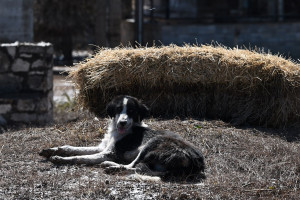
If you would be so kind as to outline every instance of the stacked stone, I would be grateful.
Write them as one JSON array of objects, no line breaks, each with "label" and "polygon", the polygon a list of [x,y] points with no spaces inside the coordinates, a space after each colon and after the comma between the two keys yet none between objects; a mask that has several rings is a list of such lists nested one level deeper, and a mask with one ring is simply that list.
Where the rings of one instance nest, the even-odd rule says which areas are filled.
[{"label": "stacked stone", "polygon": [[10,123],[10,124],[19,122],[32,123],[46,123],[52,121],[53,117],[53,46],[49,43],[43,43],[43,42],[35,44],[29,43],[16,43],[10,44],[0,44],[0,121]]}]

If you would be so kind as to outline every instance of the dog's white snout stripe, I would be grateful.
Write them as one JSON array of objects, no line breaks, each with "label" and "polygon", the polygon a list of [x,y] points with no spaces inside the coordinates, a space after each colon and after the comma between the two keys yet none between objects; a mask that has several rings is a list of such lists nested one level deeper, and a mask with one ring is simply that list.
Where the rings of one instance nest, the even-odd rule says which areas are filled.
[{"label": "dog's white snout stripe", "polygon": [[128,98],[124,98],[123,101],[123,109],[119,116],[118,123],[123,122],[125,121],[126,123],[128,119],[127,110],[127,106]]},{"label": "dog's white snout stripe", "polygon": [[123,106],[127,106],[128,98],[124,98],[123,101]]},{"label": "dog's white snout stripe", "polygon": [[126,114],[121,114],[119,118],[119,122],[122,122],[127,121],[128,117],[128,115]]}]

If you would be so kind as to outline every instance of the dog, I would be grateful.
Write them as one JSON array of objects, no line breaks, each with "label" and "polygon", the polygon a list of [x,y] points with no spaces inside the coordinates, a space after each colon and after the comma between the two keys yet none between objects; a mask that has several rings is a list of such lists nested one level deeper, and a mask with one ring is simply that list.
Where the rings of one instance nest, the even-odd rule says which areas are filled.
[{"label": "dog", "polygon": [[107,114],[112,118],[107,132],[99,145],[92,147],[82,147],[64,146],[45,149],[40,152],[40,155],[45,157],[55,164],[81,164],[92,165],[99,164],[106,169],[106,172],[122,170],[136,172],[151,176],[166,177],[182,175],[183,177],[204,174],[205,165],[203,156],[199,149],[192,144],[186,141],[178,134],[168,131],[158,131],[150,129],[142,121],[149,113],[149,109],[140,101],[134,97],[122,95],[115,98],[107,105]]}]

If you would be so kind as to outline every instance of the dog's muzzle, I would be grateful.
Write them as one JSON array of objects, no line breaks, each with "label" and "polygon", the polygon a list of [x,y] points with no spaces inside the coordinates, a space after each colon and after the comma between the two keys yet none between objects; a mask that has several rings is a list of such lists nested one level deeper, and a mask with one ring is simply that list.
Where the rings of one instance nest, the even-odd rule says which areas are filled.
[{"label": "dog's muzzle", "polygon": [[126,133],[128,128],[127,125],[127,123],[128,125],[127,120],[122,120],[118,122],[117,128],[119,133],[122,134]]},{"label": "dog's muzzle", "polygon": [[127,121],[125,120],[121,121],[120,120],[119,124],[121,127],[125,127],[127,123]]}]

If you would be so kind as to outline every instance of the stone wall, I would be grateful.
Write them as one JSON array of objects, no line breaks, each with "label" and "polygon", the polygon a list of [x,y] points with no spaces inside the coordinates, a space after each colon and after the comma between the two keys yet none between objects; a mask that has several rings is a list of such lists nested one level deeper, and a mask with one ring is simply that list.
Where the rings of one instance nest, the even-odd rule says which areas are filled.
[{"label": "stone wall", "polygon": [[[278,53],[283,54],[287,57],[291,57],[296,60],[300,58],[300,22],[290,23],[245,23],[223,24],[198,24],[163,22],[150,24],[150,23],[144,25],[144,45],[152,45],[154,39],[157,45],[163,44],[166,45],[173,43],[173,44],[182,45],[185,43],[196,44],[209,44],[214,41],[229,47],[242,46],[254,48],[256,46],[260,48],[264,48],[265,51],[270,50],[274,54]],[[133,22],[128,20],[122,22],[121,29],[121,41],[124,45],[129,43],[134,44],[133,39],[133,35],[132,33],[134,29]]]},{"label": "stone wall", "polygon": [[30,123],[44,123],[52,121],[53,117],[53,48],[51,44],[47,43],[40,43],[36,44],[28,43],[16,43],[10,44],[0,44],[0,122],[5,121],[9,123],[25,122]]}]

